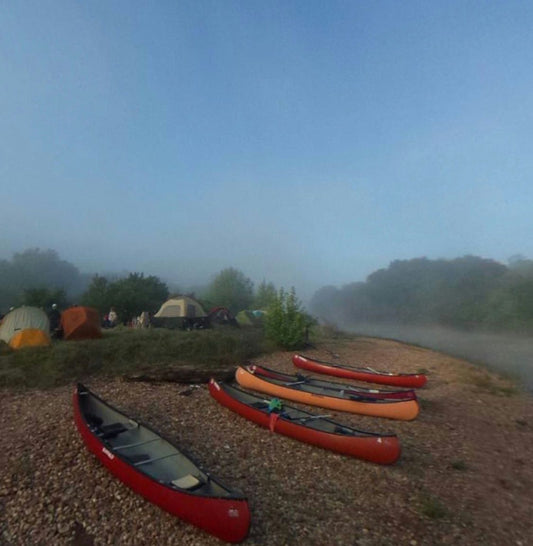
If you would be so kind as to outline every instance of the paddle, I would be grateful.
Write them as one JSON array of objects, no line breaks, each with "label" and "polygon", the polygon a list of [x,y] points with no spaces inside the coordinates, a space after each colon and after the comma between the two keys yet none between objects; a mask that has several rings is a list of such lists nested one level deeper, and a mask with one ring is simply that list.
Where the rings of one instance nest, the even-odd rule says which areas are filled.
[{"label": "paddle", "polygon": [[329,414],[324,414],[322,415],[316,415],[297,418],[294,418],[287,415],[283,415],[281,416],[287,417],[291,420],[296,421],[306,422],[312,420],[327,418],[329,418],[333,416]]}]

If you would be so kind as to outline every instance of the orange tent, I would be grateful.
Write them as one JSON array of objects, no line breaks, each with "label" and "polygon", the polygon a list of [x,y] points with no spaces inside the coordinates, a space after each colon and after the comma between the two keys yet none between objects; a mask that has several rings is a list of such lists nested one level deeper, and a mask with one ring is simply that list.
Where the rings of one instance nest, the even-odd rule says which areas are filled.
[{"label": "orange tent", "polygon": [[49,334],[42,330],[34,328],[26,329],[16,333],[10,340],[9,345],[14,349],[18,349],[25,347],[47,346],[51,344]]},{"label": "orange tent", "polygon": [[101,331],[99,314],[97,310],[89,307],[78,306],[72,307],[62,312],[61,319],[61,326],[63,330],[63,338],[66,340],[75,340],[100,338],[102,335]]}]

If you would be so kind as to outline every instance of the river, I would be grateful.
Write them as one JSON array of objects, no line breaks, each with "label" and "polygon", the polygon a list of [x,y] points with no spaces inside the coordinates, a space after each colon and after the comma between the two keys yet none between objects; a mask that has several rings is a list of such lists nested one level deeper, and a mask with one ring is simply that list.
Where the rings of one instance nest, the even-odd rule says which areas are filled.
[{"label": "river", "polygon": [[342,328],[354,333],[375,337],[388,338],[418,345],[445,353],[477,363],[482,363],[490,369],[512,377],[523,383],[529,391],[533,393],[533,337],[521,335],[467,332],[438,327],[409,326],[393,324],[357,324]]}]

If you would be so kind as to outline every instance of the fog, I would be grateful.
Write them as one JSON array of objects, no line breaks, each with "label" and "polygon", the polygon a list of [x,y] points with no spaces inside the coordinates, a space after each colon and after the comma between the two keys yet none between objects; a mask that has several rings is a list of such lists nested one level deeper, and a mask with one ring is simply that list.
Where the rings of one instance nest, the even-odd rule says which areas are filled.
[{"label": "fog", "polygon": [[526,336],[489,333],[464,332],[437,326],[407,326],[395,324],[353,324],[343,325],[343,329],[350,332],[377,337],[388,338],[419,345],[487,366],[491,370],[518,379],[529,391],[533,393],[533,340]]},{"label": "fog", "polygon": [[256,283],[265,280],[286,288],[293,286],[304,301],[320,286],[360,281],[392,260],[424,256],[435,259],[473,254],[504,261],[514,253],[533,255],[531,231],[532,173],[531,131],[523,112],[531,111],[531,13],[520,4],[501,3],[481,11],[477,5],[419,2],[407,7],[403,3],[307,2],[274,2],[161,2],[157,4],[108,2],[8,3],[3,6],[0,177],[7,189],[0,200],[0,260],[28,248],[53,249],[85,273],[122,270],[155,275],[180,288],[205,284],[222,269],[235,266]]}]

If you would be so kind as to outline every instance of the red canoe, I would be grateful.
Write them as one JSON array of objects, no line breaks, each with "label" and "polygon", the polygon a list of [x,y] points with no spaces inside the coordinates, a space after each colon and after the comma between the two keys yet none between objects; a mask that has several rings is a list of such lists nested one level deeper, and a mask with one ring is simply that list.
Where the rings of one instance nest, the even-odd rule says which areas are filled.
[{"label": "red canoe", "polygon": [[388,390],[368,388],[357,385],[347,385],[342,383],[317,379],[313,377],[301,374],[291,375],[276,371],[259,365],[254,365],[255,371],[263,377],[271,378],[290,383],[303,383],[317,387],[325,390],[338,391],[343,391],[360,399],[375,400],[399,399],[408,400],[416,400],[417,396],[414,390]]},{"label": "red canoe", "polygon": [[409,374],[403,373],[397,374],[389,372],[377,371],[367,367],[355,367],[347,365],[340,365],[311,358],[301,355],[295,354],[292,359],[294,365],[299,368],[307,370],[312,372],[325,374],[343,378],[393,386],[412,388],[419,388],[424,386],[427,381],[427,377],[423,374]]},{"label": "red canoe", "polygon": [[132,489],[163,509],[227,542],[239,542],[247,538],[250,522],[250,513],[246,498],[241,494],[228,488],[206,472],[201,470],[193,460],[153,430],[131,419],[99,398],[83,385],[78,385],[73,394],[74,418],[78,429],[86,445],[107,468],[111,472]]},{"label": "red canoe", "polygon": [[361,431],[328,419],[329,415],[318,415],[283,404],[281,413],[269,412],[269,401],[229,385],[211,379],[209,386],[210,393],[218,402],[246,418],[277,433],[336,452],[380,464],[391,464],[397,461],[401,452],[399,440],[396,435],[376,433]]}]

